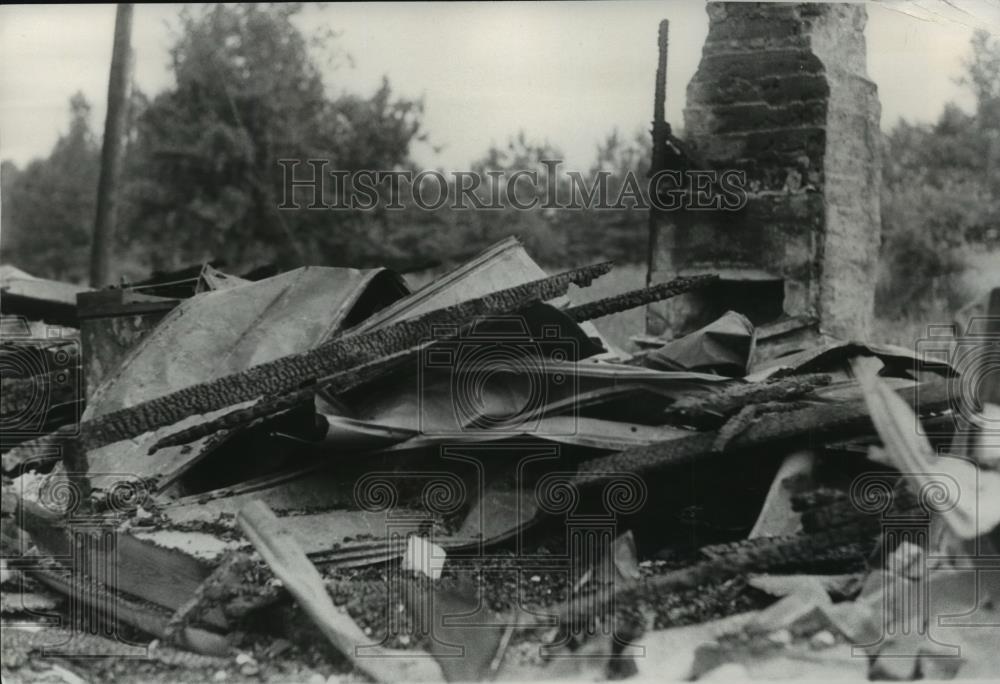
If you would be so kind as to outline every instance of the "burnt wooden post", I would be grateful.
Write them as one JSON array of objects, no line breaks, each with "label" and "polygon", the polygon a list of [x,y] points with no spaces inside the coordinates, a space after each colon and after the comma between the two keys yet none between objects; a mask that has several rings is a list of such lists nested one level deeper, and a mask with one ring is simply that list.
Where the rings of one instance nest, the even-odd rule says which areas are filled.
[{"label": "burnt wooden post", "polygon": [[115,217],[118,195],[118,184],[123,158],[133,56],[130,42],[133,12],[133,4],[119,4],[117,8],[114,39],[108,91],[108,99],[102,150],[101,166],[97,194],[97,207],[91,254],[90,283],[92,287],[99,288],[109,285],[110,265],[114,251]]},{"label": "burnt wooden post", "polygon": [[[991,350],[1000,346],[1000,287],[992,289],[989,295],[987,308],[986,337],[983,354],[993,359],[998,358],[998,351],[991,354]],[[989,403],[1000,406],[1000,369],[993,365],[985,371],[995,379],[982,382],[982,393],[981,400],[983,404]]]},{"label": "burnt wooden post", "polygon": [[[669,26],[669,21],[665,19],[659,24],[658,39],[658,60],[655,80],[653,117],[651,134],[652,138],[651,164],[648,175],[651,177],[666,166],[666,147],[670,132],[670,127],[666,120],[665,109]],[[658,225],[664,218],[656,208],[651,206],[649,212],[649,225],[648,264],[646,286],[652,285],[653,259],[657,246]]]},{"label": "burnt wooden post", "polygon": [[702,326],[731,308],[747,316],[756,324],[802,322],[836,338],[865,339],[870,331],[880,232],[879,193],[881,171],[878,145],[880,109],[876,86],[866,75],[865,7],[857,4],[709,2],[707,6],[710,24],[699,67],[687,88],[684,143],[702,171],[745,173],[743,200],[736,206],[671,211],[653,227],[650,279],[655,282],[686,275],[714,272],[722,277],[717,286],[648,307],[647,333],[678,335]]}]

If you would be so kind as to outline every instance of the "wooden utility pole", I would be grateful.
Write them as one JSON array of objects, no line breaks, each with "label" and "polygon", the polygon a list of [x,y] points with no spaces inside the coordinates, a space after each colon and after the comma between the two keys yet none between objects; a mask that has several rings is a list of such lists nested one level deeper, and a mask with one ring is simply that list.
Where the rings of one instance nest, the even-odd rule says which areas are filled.
[{"label": "wooden utility pole", "polygon": [[110,284],[110,265],[113,255],[116,211],[118,200],[118,184],[123,158],[131,80],[132,64],[131,34],[133,14],[133,4],[118,4],[109,81],[107,108],[104,132],[100,173],[97,194],[97,206],[91,253],[90,281],[91,287],[100,288]]},{"label": "wooden utility pole", "polygon": [[[1000,379],[997,372],[997,367],[991,360],[1000,359],[1000,287],[992,289],[988,295],[987,312],[984,340],[980,373],[986,378],[981,377],[981,404],[991,403],[1000,406]],[[995,380],[991,382],[988,377],[992,375]]]}]

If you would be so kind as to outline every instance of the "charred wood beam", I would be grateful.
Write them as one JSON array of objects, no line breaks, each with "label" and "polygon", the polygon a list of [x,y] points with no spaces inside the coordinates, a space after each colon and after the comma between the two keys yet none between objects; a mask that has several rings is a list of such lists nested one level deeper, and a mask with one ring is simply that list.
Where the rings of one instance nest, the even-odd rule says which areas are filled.
[{"label": "charred wood beam", "polygon": [[[332,394],[343,393],[380,376],[418,353],[419,348],[413,348],[402,353],[378,359],[343,372],[317,379],[313,385],[276,397],[267,399],[244,409],[239,409],[200,424],[192,426],[168,435],[159,441],[150,450],[151,454],[163,448],[187,444],[222,430],[251,427],[263,421],[312,402],[317,391],[322,390]],[[580,322],[630,309],[684,293],[705,285],[718,279],[714,274],[688,278],[680,278],[648,288],[644,288],[569,308],[564,312],[575,321]]]},{"label": "charred wood beam", "polygon": [[587,615],[599,614],[613,601],[622,606],[630,605],[659,594],[690,590],[714,584],[755,572],[769,572],[838,567],[842,567],[845,561],[862,562],[871,550],[880,531],[878,523],[863,522],[815,534],[759,538],[744,544],[735,544],[730,553],[661,575],[648,578],[634,585],[615,585],[612,590],[601,595],[599,599],[583,597],[567,602],[559,612],[559,623],[573,622]]},{"label": "charred wood beam", "polygon": [[[287,356],[237,373],[182,389],[167,395],[101,416],[81,424],[79,438],[84,448],[88,450],[133,437],[177,422],[190,416],[207,413],[262,397],[283,395],[297,390],[322,378],[378,361],[413,348],[430,339],[444,337],[442,329],[454,331],[481,317],[510,314],[537,302],[553,299],[565,294],[571,284],[585,286],[611,270],[611,262],[606,262],[576,269],[503,290],[369,332],[343,335],[307,352]],[[67,432],[58,431],[52,437],[66,437]]]},{"label": "charred wood beam", "polygon": [[610,315],[674,297],[708,285],[718,280],[718,276],[714,274],[679,278],[663,283],[568,308],[565,312],[575,322],[583,322]]},{"label": "charred wood beam", "polygon": [[770,402],[791,401],[805,397],[816,389],[829,385],[833,378],[827,374],[804,374],[751,383],[738,382],[730,384],[707,396],[683,397],[669,407],[664,414],[668,423],[695,425],[706,423],[710,425],[719,425],[725,417],[732,415],[748,405]]},{"label": "charred wood beam", "polygon": [[[761,415],[759,420],[728,442],[724,453],[739,452],[764,445],[788,447],[805,447],[867,434],[874,434],[875,430],[863,399],[851,401],[807,406],[794,411]],[[697,432],[689,436],[591,459],[580,463],[574,483],[579,486],[606,481],[624,472],[640,474],[720,455],[716,447],[718,432]],[[947,410],[953,404],[947,382],[933,381],[899,391],[903,399],[920,414]]]},{"label": "charred wood beam", "polygon": [[167,435],[152,446],[149,450],[151,454],[163,448],[188,444],[207,436],[224,431],[249,428],[287,412],[312,403],[317,392],[321,390],[334,395],[347,391],[379,377],[407,359],[414,357],[420,352],[418,347],[351,369],[318,379],[308,386],[279,396],[262,400],[254,405],[232,411],[221,416]]},{"label": "charred wood beam", "polygon": [[824,569],[843,566],[845,562],[864,562],[876,542],[880,529],[877,521],[865,522],[813,534],[754,539],[745,544],[734,545],[731,553],[662,575],[651,577],[633,590],[638,592],[671,589],[689,589],[753,572],[783,572]]}]

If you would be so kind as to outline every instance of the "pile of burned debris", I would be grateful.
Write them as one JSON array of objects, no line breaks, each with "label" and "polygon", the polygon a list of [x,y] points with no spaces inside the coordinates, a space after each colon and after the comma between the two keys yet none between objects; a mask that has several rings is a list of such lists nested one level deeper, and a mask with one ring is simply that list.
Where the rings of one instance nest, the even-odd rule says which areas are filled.
[{"label": "pile of burned debris", "polygon": [[[770,336],[733,311],[682,338],[650,341],[635,355],[608,345],[591,320],[702,288],[714,277],[683,278],[605,299],[583,301],[579,292],[612,268],[602,263],[548,276],[512,238],[414,293],[393,271],[310,267],[257,279],[235,277],[206,266],[183,277],[78,295],[76,329],[41,337],[36,323],[3,338],[3,672],[12,679],[358,681],[740,677],[934,678],[987,676],[999,666],[1000,596],[1000,450],[983,368],[894,347],[821,339],[803,349],[764,344]],[[986,342],[949,339],[946,350],[968,343],[975,358]]]}]

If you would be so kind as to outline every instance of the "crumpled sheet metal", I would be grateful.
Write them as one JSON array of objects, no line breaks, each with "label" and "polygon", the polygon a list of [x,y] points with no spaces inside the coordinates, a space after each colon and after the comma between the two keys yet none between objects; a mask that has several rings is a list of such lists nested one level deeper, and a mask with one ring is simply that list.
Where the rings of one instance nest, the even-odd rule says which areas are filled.
[{"label": "crumpled sheet metal", "polygon": [[75,307],[76,303],[76,295],[81,292],[90,291],[90,288],[69,283],[36,277],[8,264],[1,264],[0,269],[0,291],[6,297],[22,297],[26,299],[53,305],[64,305]]},{"label": "crumpled sheet metal", "polygon": [[[391,271],[305,267],[257,282],[198,295],[179,304],[123,361],[121,367],[96,390],[83,417],[88,419],[201,382],[227,375],[289,354],[306,351],[340,332],[362,298],[367,302],[396,300],[406,293],[405,284]],[[123,474],[145,478],[159,478],[158,489],[165,488],[200,457],[210,438],[191,445],[160,450],[151,456],[146,452],[164,434],[184,426],[176,425],[95,450],[88,454],[93,487],[101,488]],[[205,417],[195,416],[183,422],[197,423]]]},{"label": "crumpled sheet metal", "polygon": [[227,289],[248,284],[252,281],[220,271],[209,264],[205,264],[199,276],[196,288],[197,293]]},{"label": "crumpled sheet metal", "polygon": [[[370,330],[386,324],[408,319],[436,309],[443,308],[486,295],[497,290],[522,284],[548,276],[547,272],[534,261],[517,238],[512,236],[493,245],[477,256],[405,298],[383,309],[353,328],[350,332],[361,332]],[[607,349],[608,344],[590,321],[577,325],[588,337],[598,341]],[[564,296],[550,302],[555,307],[562,308],[570,304],[570,297]]]},{"label": "crumpled sheet metal", "polygon": [[[158,509],[167,523],[163,527],[146,531],[132,530],[135,536],[191,556],[216,559],[227,546],[222,540],[204,539],[188,531],[192,525],[223,524],[251,501],[260,501],[283,512],[279,516],[314,561],[344,567],[364,566],[398,557],[405,547],[405,540],[396,538],[401,533],[418,532],[435,513],[385,502],[385,507],[370,508],[373,501],[359,508],[357,488],[364,483],[382,485],[408,476],[387,470],[377,477],[346,473],[342,469],[327,466],[320,469],[306,469],[289,475],[289,479],[281,481],[273,477],[269,484],[250,485],[240,493],[211,492],[165,503]],[[509,538],[534,521],[539,511],[532,491],[496,489],[490,485],[479,493],[458,530],[434,534],[434,541],[446,548],[474,550],[479,546]]]},{"label": "crumpled sheet metal", "polygon": [[345,416],[321,414],[326,424],[325,431],[321,441],[325,447],[340,452],[362,453],[394,445],[408,440],[420,434],[417,430],[404,429],[351,418]]},{"label": "crumpled sheet metal", "polygon": [[649,368],[671,371],[713,372],[732,377],[744,377],[749,371],[756,342],[754,326],[746,317],[733,311],[729,311],[718,319],[700,329],[666,344],[648,353],[643,360],[643,365]]},{"label": "crumpled sheet metal", "polygon": [[[387,544],[389,540],[388,529],[398,534],[414,533],[420,530],[422,523],[427,516],[420,511],[401,508],[394,508],[389,510],[375,511],[348,509],[338,509],[281,515],[281,519],[303,547],[307,554],[321,554],[335,550],[348,539],[364,539]],[[220,541],[218,537],[200,532],[193,532],[187,529],[172,530],[168,528],[157,530],[136,530],[131,533],[137,538],[151,541],[164,548],[171,548],[199,558],[206,553],[209,559],[214,560],[220,557],[223,551],[234,546]],[[172,509],[170,513],[171,522],[212,522],[211,518],[199,516],[196,511]],[[244,506],[257,499],[252,497],[242,502]]]},{"label": "crumpled sheet metal", "polygon": [[753,381],[763,380],[779,372],[811,373],[816,372],[826,372],[846,368],[847,361],[858,356],[873,356],[882,361],[889,373],[907,375],[917,369],[950,375],[953,371],[946,363],[928,358],[916,351],[895,345],[852,341],[833,341],[800,352],[777,358],[769,359],[753,367],[747,379]]},{"label": "crumpled sheet metal", "polygon": [[395,288],[397,298],[405,293],[404,285],[390,272],[383,269],[366,270],[314,267],[304,267],[271,278],[237,287],[204,293],[183,302],[169,314],[153,332],[131,351],[115,374],[96,390],[84,416],[88,419],[205,381],[226,375],[290,354],[306,350],[329,338],[341,329],[343,322],[365,290],[371,287]]},{"label": "crumpled sheet metal", "polygon": [[14,316],[22,316],[34,322],[32,333],[42,337],[47,337],[47,325],[37,323],[43,320],[50,324],[77,326],[76,299],[77,294],[89,291],[89,288],[59,281],[37,278],[11,265],[0,264],[0,303],[3,313]]},{"label": "crumpled sheet metal", "polygon": [[530,256],[515,237],[509,237],[492,246],[479,255],[410,295],[379,311],[351,329],[352,333],[371,330],[386,324],[408,319],[435,310],[487,295],[495,291],[540,279],[548,275]]},{"label": "crumpled sheet metal", "polygon": [[725,378],[700,373],[668,372],[607,363],[580,363],[548,361],[536,371],[546,378],[564,378],[561,383],[549,382],[543,397],[530,397],[531,391],[538,391],[512,371],[495,375],[487,386],[468,388],[467,396],[477,398],[476,403],[465,406],[457,403],[454,380],[449,370],[426,372],[420,380],[411,376],[397,380],[377,393],[370,394],[359,408],[359,419],[397,428],[418,431],[426,435],[452,435],[473,433],[475,409],[484,409],[489,415],[517,417],[510,425],[495,426],[503,432],[482,431],[495,436],[520,432],[520,426],[528,429],[539,419],[560,415],[576,415],[580,410],[595,407],[642,391],[665,397],[665,401],[694,393],[708,393]]},{"label": "crumpled sheet metal", "polygon": [[382,449],[384,453],[406,451],[459,442],[466,444],[499,443],[506,439],[516,441],[523,438],[540,439],[554,444],[608,451],[619,451],[677,439],[690,435],[690,431],[669,426],[654,426],[573,415],[544,417],[527,423],[519,430],[513,430],[500,434],[494,431],[482,430],[468,430],[458,434],[416,435],[395,445]]},{"label": "crumpled sheet metal", "polygon": [[[516,237],[509,237],[490,247],[476,257],[447,273],[420,289],[383,308],[349,329],[346,334],[364,333],[439,309],[451,306],[487,295],[498,290],[523,284],[549,276],[531,257]],[[555,308],[570,303],[566,296],[550,302],[552,306],[536,305],[528,315],[529,322],[536,324],[556,322],[566,334],[574,336],[581,348],[593,353],[600,351],[594,340],[604,344],[600,335],[591,323],[578,324],[571,321]],[[317,405],[322,413],[338,413],[337,405],[322,391],[317,398]]]}]

